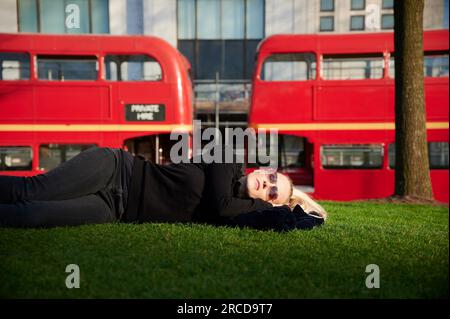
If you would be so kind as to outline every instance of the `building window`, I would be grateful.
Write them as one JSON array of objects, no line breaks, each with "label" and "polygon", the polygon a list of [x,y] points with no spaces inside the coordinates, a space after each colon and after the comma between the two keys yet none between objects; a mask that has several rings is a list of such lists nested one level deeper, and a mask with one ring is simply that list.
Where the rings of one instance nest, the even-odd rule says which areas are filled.
[{"label": "building window", "polygon": [[334,0],[320,0],[320,11],[323,12],[327,12],[334,11]]},{"label": "building window", "polygon": [[[430,169],[449,169],[449,142],[428,142],[428,151],[429,157]],[[388,147],[389,161],[389,166],[391,169],[395,169],[396,156],[395,155],[395,143],[391,143]]]},{"label": "building window", "polygon": [[97,58],[93,56],[45,56],[37,56],[37,61],[38,79],[52,81],[93,81],[97,80],[98,66]]},{"label": "building window", "polygon": [[321,71],[322,77],[327,80],[351,80],[374,79],[381,79],[383,76],[384,60],[382,55],[324,55]]},{"label": "building window", "polygon": [[333,31],[334,29],[334,17],[330,16],[325,16],[327,17],[320,17],[320,31]]},{"label": "building window", "polygon": [[394,27],[394,15],[392,14],[383,14],[381,18],[381,28],[384,29],[393,29]]},{"label": "building window", "polygon": [[220,79],[250,79],[253,71],[254,58],[259,41],[264,37],[264,0],[178,0],[178,48],[190,61],[193,71],[194,78],[198,80],[208,80],[215,79],[218,72]]},{"label": "building window", "polygon": [[382,167],[383,159],[383,147],[380,145],[367,145],[363,144],[361,145],[325,145],[321,146],[321,159],[323,168],[334,169],[348,169],[352,168],[367,169],[376,169]]},{"label": "building window", "polygon": [[105,79],[111,81],[158,81],[162,80],[162,72],[161,65],[154,59],[145,55],[107,55],[104,60],[105,66]]},{"label": "building window", "polygon": [[293,53],[289,54],[274,54],[268,57],[264,62],[261,72],[261,80],[270,81],[302,81],[315,79],[316,75],[316,59],[314,53]]},{"label": "building window", "polygon": [[365,0],[351,0],[351,10],[364,10],[365,8]]},{"label": "building window", "polygon": [[58,1],[50,0],[18,0],[18,20],[19,32],[61,33],[75,34],[92,33],[109,33],[109,7],[108,0],[62,0]]},{"label": "building window", "polygon": [[394,7],[394,0],[382,0],[382,9],[393,9]]},{"label": "building window", "polygon": [[361,15],[357,16],[351,16],[350,26],[350,30],[364,30],[365,28],[365,17],[364,15]]},{"label": "building window", "polygon": [[33,159],[31,147],[25,146],[0,146],[0,171],[7,171],[28,170],[32,170],[32,159]]},{"label": "building window", "polygon": [[30,78],[30,59],[28,54],[24,53],[0,53],[0,80],[26,80]]},{"label": "building window", "polygon": [[443,11],[444,11],[442,27],[445,29],[449,29],[449,0],[444,0],[444,7]]}]

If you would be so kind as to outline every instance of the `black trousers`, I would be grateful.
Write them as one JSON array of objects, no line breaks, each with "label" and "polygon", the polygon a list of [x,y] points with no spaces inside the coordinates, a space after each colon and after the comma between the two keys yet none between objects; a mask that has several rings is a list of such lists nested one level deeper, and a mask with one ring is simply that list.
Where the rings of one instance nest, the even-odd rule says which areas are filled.
[{"label": "black trousers", "polygon": [[[129,181],[125,180],[127,176],[131,176],[132,155],[119,149],[91,147],[65,162],[49,172],[32,177],[0,176],[0,226],[7,227],[40,227],[73,226],[87,224],[109,223],[119,220],[126,207],[127,187]],[[127,165],[123,162],[125,155]]]}]

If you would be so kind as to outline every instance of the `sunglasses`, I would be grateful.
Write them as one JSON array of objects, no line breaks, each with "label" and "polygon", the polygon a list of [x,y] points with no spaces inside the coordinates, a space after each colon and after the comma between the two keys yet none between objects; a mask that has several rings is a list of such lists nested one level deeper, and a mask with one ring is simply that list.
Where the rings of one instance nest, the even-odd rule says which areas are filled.
[{"label": "sunglasses", "polygon": [[275,184],[276,184],[277,180],[277,173],[269,173],[271,174],[267,174],[268,178],[270,182],[270,183]]},{"label": "sunglasses", "polygon": [[[269,200],[276,200],[278,197],[278,190],[277,186],[273,186],[269,188],[269,192],[268,194]],[[269,180],[271,184],[276,184],[277,180],[277,173],[269,173],[271,174],[267,174]]]},{"label": "sunglasses", "polygon": [[269,192],[268,195],[269,200],[276,200],[278,197],[278,190],[277,186],[273,186],[269,188]]}]

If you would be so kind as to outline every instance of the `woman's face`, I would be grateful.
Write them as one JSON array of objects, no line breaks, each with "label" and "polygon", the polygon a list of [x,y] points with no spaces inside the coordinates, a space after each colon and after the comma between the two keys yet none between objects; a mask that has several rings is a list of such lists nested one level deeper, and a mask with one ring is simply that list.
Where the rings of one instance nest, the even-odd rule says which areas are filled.
[{"label": "woman's face", "polygon": [[284,175],[275,171],[271,172],[270,171],[256,170],[246,176],[246,184],[248,196],[252,198],[258,198],[269,202],[275,205],[287,204],[291,194],[291,181]]}]

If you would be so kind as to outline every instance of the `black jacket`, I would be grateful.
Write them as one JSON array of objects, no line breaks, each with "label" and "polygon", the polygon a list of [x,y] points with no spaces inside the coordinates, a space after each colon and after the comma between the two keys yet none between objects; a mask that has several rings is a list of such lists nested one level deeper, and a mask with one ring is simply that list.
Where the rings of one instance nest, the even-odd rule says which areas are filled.
[{"label": "black jacket", "polygon": [[128,200],[127,208],[122,218],[123,221],[132,222],[187,222],[192,221],[217,223],[224,218],[230,218],[241,214],[272,207],[270,203],[257,199],[243,199],[237,197],[238,180],[242,175],[242,164],[194,163],[160,165],[149,162],[137,156],[134,161]]},{"label": "black jacket", "polygon": [[253,212],[245,213],[230,219],[224,221],[223,224],[228,226],[232,226],[244,228],[252,228],[260,230],[271,230],[279,232],[286,232],[294,230],[309,230],[317,226],[320,226],[324,224],[324,219],[314,212],[307,213],[302,209],[300,205],[296,205],[292,211],[287,205],[258,210]]}]

